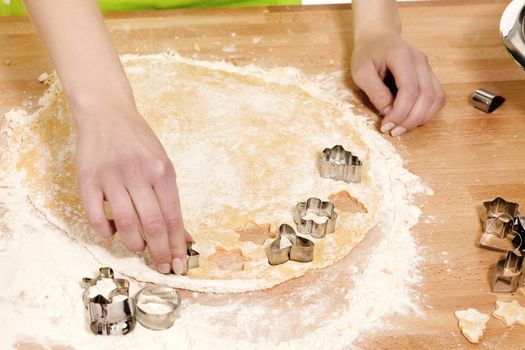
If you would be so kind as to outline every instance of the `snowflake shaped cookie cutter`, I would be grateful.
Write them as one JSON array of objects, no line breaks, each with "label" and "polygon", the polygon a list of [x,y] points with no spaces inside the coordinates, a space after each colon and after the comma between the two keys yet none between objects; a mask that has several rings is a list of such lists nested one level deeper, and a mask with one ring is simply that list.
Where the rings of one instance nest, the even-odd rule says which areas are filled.
[{"label": "snowflake shaped cookie cutter", "polygon": [[323,201],[317,198],[310,198],[305,202],[301,202],[297,204],[294,216],[294,220],[300,233],[310,235],[315,238],[322,238],[327,234],[334,232],[337,215],[334,204],[328,201]]},{"label": "snowflake shaped cookie cutter", "polygon": [[290,260],[298,262],[310,262],[313,260],[314,246],[314,242],[304,237],[298,236],[295,231],[290,225],[282,224],[279,229],[279,234],[276,240],[275,240],[270,244],[268,254],[268,261],[270,265],[278,265],[286,262]]},{"label": "snowflake shaped cookie cutter", "polygon": [[352,155],[352,153],[345,150],[343,146],[337,145],[331,148],[325,148],[322,153],[320,161],[320,166],[319,168],[320,176],[324,178],[330,178],[337,181],[343,181],[349,183],[359,183],[361,180],[361,173],[362,163],[357,156]]},{"label": "snowflake shaped cookie cutter", "polygon": [[[90,320],[90,329],[94,334],[103,335],[123,335],[127,334],[133,330],[136,324],[135,311],[135,302],[133,298],[129,297],[129,282],[124,279],[115,279],[113,270],[109,267],[100,267],[99,274],[96,278],[83,278],[82,282],[84,290],[83,299],[85,305],[89,312]],[[96,287],[97,283],[104,282],[113,283],[115,288],[110,291],[107,297],[100,294],[92,296],[91,289]]]}]

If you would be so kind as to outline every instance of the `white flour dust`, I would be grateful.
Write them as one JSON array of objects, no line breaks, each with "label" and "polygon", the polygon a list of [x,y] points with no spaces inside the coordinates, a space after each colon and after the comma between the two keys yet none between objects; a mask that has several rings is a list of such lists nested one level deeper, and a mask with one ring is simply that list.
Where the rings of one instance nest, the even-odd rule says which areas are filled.
[{"label": "white flour dust", "polygon": [[[314,285],[299,286],[291,292],[265,303],[264,292],[217,296],[214,303],[207,303],[208,296],[197,293],[187,294],[182,303],[180,316],[170,330],[155,332],[138,326],[131,334],[121,337],[93,336],[88,329],[82,297],[81,278],[95,275],[100,265],[94,256],[47,221],[34,209],[25,192],[22,175],[14,169],[10,158],[16,157],[16,148],[0,154],[0,164],[12,164],[0,169],[0,325],[0,348],[10,349],[17,343],[27,341],[48,345],[66,345],[76,349],[150,348],[153,342],[156,349],[171,349],[176,345],[178,349],[212,348],[219,349],[302,349],[306,347],[318,349],[336,349],[347,348],[364,333],[385,325],[384,318],[389,315],[419,312],[412,287],[420,278],[417,269],[418,249],[409,229],[418,222],[421,212],[414,204],[414,196],[418,194],[431,194],[431,190],[424,186],[419,178],[403,168],[403,161],[390,143],[374,130],[365,117],[355,115],[349,104],[341,102],[338,106],[368,143],[370,154],[370,174],[381,191],[379,214],[380,220],[376,225],[377,243],[355,265],[348,259],[318,273],[319,278]],[[296,70],[283,69],[266,72],[289,82],[296,81],[314,96],[340,96],[337,91],[325,91],[316,84],[299,76]],[[8,121],[21,120],[28,114],[16,109],[7,116]],[[218,69],[225,67],[245,73],[255,68],[235,68],[224,63],[216,63]],[[136,293],[143,285],[131,280],[131,294]],[[2,136],[10,136],[10,126],[7,122],[2,129]],[[282,303],[282,311],[274,310],[271,303],[276,300]],[[316,322],[316,314],[325,317],[322,322]],[[337,266],[337,276],[328,272]],[[258,301],[250,303],[251,297]]]}]

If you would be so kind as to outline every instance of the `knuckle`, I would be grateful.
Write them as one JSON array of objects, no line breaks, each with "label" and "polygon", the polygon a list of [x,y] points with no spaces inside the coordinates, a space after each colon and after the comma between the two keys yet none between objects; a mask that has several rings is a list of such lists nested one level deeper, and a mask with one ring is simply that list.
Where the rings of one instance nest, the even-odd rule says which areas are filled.
[{"label": "knuckle", "polygon": [[114,212],[114,220],[115,224],[119,230],[127,231],[134,228],[135,222],[135,221],[132,214],[126,213],[121,213],[115,214]]},{"label": "knuckle", "polygon": [[174,173],[173,166],[171,162],[168,158],[162,158],[164,159],[159,159],[154,161],[151,165],[151,171],[154,178],[164,178]]},{"label": "knuckle", "polygon": [[406,88],[405,89],[405,95],[407,99],[414,101],[416,100],[419,94],[419,91],[417,87],[408,87]]},{"label": "knuckle", "polygon": [[440,91],[436,96],[436,101],[440,107],[444,105],[446,100],[446,96],[444,92],[442,91]]},{"label": "knuckle", "polygon": [[142,226],[146,235],[151,238],[155,238],[159,237],[163,235],[165,231],[165,226],[162,217],[158,215],[154,214],[155,215],[149,215],[145,217],[142,221]]},{"label": "knuckle", "polygon": [[179,215],[175,215],[166,219],[166,227],[169,232],[175,231],[178,227],[182,225],[182,217]]}]

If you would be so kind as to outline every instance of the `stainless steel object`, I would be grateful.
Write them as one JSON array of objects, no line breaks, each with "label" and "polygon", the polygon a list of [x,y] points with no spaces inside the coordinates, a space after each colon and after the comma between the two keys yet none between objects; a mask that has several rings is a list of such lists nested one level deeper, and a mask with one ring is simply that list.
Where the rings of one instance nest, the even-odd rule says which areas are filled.
[{"label": "stainless steel object", "polygon": [[491,279],[491,291],[497,293],[515,293],[522,283],[523,256],[519,256],[512,252],[508,252],[505,258],[499,261],[496,266]]},{"label": "stainless steel object", "polygon": [[503,13],[500,20],[500,34],[504,44],[512,58],[523,68],[525,67],[525,34],[524,30],[525,16],[525,0],[513,0],[506,8]]},{"label": "stainless steel object", "polygon": [[165,286],[159,286],[153,285],[151,286],[147,286],[140,290],[135,296],[136,302],[136,317],[140,324],[148,329],[157,330],[163,330],[171,327],[180,313],[181,297],[177,290],[173,288]]},{"label": "stainless steel object", "polygon": [[[315,238],[323,238],[327,233],[331,233],[335,231],[335,225],[337,217],[333,203],[327,201],[323,201],[317,198],[310,198],[305,202],[301,202],[297,204],[294,216],[294,220],[300,233],[310,235]],[[317,222],[312,219],[304,219],[309,214],[324,219],[324,222]]]},{"label": "stainless steel object", "polygon": [[186,275],[188,272],[188,270],[199,267],[199,262],[200,256],[199,252],[195,251],[192,247],[193,243],[191,242],[187,242],[187,257],[188,255],[187,263],[183,272],[183,275]]},{"label": "stainless steel object", "polygon": [[337,145],[332,148],[327,148],[323,150],[320,162],[320,176],[324,178],[330,178],[337,181],[344,181],[348,183],[357,183],[361,181],[361,171],[362,163],[357,156],[353,156],[351,152],[347,151],[341,145]]},{"label": "stainless steel object", "polygon": [[279,234],[276,240],[275,240],[270,244],[268,252],[268,262],[272,265],[278,265],[286,262],[290,260],[300,262],[309,262],[313,260],[314,246],[314,242],[304,237],[297,236],[295,230],[290,225],[282,224],[279,229]]},{"label": "stainless steel object", "polygon": [[484,230],[480,242],[480,246],[500,251],[508,252],[511,251],[518,255],[521,255],[521,250],[512,242],[517,234],[513,231],[514,225],[514,219],[518,214],[518,204],[516,203],[504,201],[500,196],[492,201],[488,201],[484,202],[485,209]]},{"label": "stainless steel object", "polygon": [[[83,278],[83,286],[85,289],[83,296],[84,303],[89,312],[90,320],[90,329],[94,334],[105,335],[123,335],[132,331],[136,325],[134,299],[129,297],[129,282],[124,279],[115,279],[114,274],[112,269],[108,267],[103,267],[99,269],[99,275],[95,278]],[[98,294],[91,298],[90,289],[103,280],[111,280],[109,282],[114,284],[115,288],[109,293],[108,297]]]},{"label": "stainless steel object", "polygon": [[486,113],[491,113],[504,103],[505,99],[503,96],[496,95],[489,91],[484,89],[479,89],[472,94],[469,101],[471,105],[478,109],[483,111]]}]

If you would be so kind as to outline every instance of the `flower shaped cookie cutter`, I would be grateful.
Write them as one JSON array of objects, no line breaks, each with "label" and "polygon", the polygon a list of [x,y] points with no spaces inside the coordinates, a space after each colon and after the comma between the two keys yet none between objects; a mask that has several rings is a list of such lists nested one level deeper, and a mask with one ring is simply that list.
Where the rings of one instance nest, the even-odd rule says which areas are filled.
[{"label": "flower shaped cookie cutter", "polygon": [[297,204],[294,216],[294,220],[300,233],[310,235],[315,238],[323,238],[327,233],[331,233],[335,231],[335,225],[337,217],[334,204],[328,201],[323,201],[317,198],[310,198],[305,202],[301,202]]},{"label": "flower shaped cookie cutter", "polygon": [[[112,269],[108,267],[103,267],[99,269],[99,275],[95,278],[83,278],[82,282],[85,289],[83,296],[84,303],[89,312],[90,320],[90,329],[94,334],[105,335],[123,335],[132,331],[136,325],[135,310],[135,303],[133,298],[129,297],[129,282],[124,279],[115,279],[114,274]],[[98,283],[104,283],[115,287],[109,293],[107,297],[100,294],[92,295],[92,289],[96,287]]]},{"label": "flower shaped cookie cutter", "polygon": [[282,224],[279,229],[279,234],[277,239],[270,244],[268,254],[268,262],[272,265],[278,265],[286,262],[290,260],[300,262],[309,262],[313,260],[314,246],[314,242],[306,238],[298,236],[295,231],[290,225]]},{"label": "flower shaped cookie cutter", "polygon": [[327,148],[323,150],[320,161],[320,176],[324,178],[330,178],[337,181],[343,181],[349,183],[359,183],[361,180],[361,173],[362,163],[357,156],[353,156],[351,152],[345,150],[343,146],[337,145],[331,148]]}]

